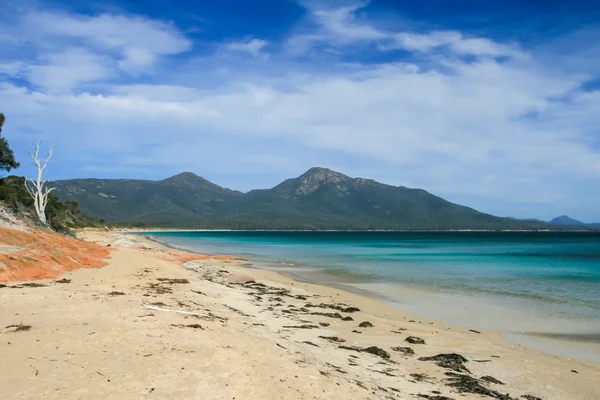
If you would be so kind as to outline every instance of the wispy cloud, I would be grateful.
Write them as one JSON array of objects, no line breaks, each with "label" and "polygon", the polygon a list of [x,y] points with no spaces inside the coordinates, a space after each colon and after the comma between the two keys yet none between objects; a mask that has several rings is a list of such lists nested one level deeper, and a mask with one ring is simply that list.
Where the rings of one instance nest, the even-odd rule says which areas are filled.
[{"label": "wispy cloud", "polygon": [[289,39],[288,46],[293,54],[302,54],[311,49],[313,45],[325,44],[337,47],[367,42],[377,43],[381,50],[392,50],[399,49],[420,52],[429,52],[445,48],[458,55],[469,55],[499,57],[503,56],[512,57],[525,57],[525,53],[513,44],[500,44],[486,38],[474,37],[468,37],[457,31],[434,31],[423,33],[418,32],[385,30],[379,29],[366,20],[358,20],[357,12],[367,6],[370,2],[358,2],[350,3],[338,8],[331,8],[330,3],[318,2],[300,2],[306,7],[308,14],[308,21],[316,25],[316,32],[298,34]]},{"label": "wispy cloud", "polygon": [[105,59],[97,54],[82,48],[69,48],[62,51],[41,56],[38,60],[39,64],[31,64],[22,66],[22,71],[33,85],[43,88],[51,92],[62,92],[67,91],[78,86],[82,83],[100,80],[110,77],[111,71],[110,67]]},{"label": "wispy cloud", "polygon": [[287,46],[289,51],[294,54],[302,54],[312,49],[313,46],[322,44],[339,45],[346,45],[364,41],[372,41],[384,39],[389,35],[380,31],[368,24],[357,21],[355,13],[369,3],[365,2],[357,2],[349,3],[341,7],[331,7],[331,3],[309,1],[299,3],[305,7],[308,13],[305,23],[306,27],[304,30],[310,33],[303,33],[292,36],[288,41]]},{"label": "wispy cloud", "polygon": [[451,52],[461,55],[469,55],[499,57],[503,56],[521,58],[525,58],[526,54],[519,50],[517,46],[513,46],[497,43],[491,40],[484,38],[469,38],[456,31],[434,31],[425,34],[408,32],[403,32],[390,35],[388,43],[382,46],[387,49],[401,49],[422,52],[431,52],[437,50],[442,47],[447,47]]},{"label": "wispy cloud", "polygon": [[246,53],[250,54],[254,57],[258,57],[263,55],[262,51],[269,43],[264,40],[253,38],[246,38],[245,40],[238,42],[234,42],[226,43],[223,48],[230,51]]}]

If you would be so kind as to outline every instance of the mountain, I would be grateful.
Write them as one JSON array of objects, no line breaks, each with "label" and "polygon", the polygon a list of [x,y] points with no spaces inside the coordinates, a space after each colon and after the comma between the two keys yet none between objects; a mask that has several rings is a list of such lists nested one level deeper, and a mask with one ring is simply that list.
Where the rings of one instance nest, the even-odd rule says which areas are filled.
[{"label": "mountain", "polygon": [[267,229],[394,229],[398,230],[465,229],[546,229],[553,227],[542,222],[521,221],[484,214],[471,208],[455,204],[422,190],[391,186],[368,179],[351,177],[323,168],[312,168],[301,176],[287,180],[271,189],[254,190],[244,193],[223,188],[189,172],[160,181],[134,180],[80,179],[53,181],[58,196],[64,200],[78,200],[83,211],[111,222],[164,226],[196,228]]},{"label": "mountain", "polygon": [[550,224],[561,225],[579,226],[583,226],[587,225],[583,222],[571,218],[566,215],[562,215],[564,216],[560,216],[553,219],[549,222]]},{"label": "mountain", "polygon": [[112,179],[79,179],[56,181],[52,183],[56,189],[55,193],[62,199],[77,200],[84,211],[93,216],[100,216],[109,222],[146,223],[161,225],[184,225],[186,221],[201,222],[221,212],[224,204],[229,203],[232,199],[242,195],[242,193],[223,188],[208,181],[192,173],[186,172],[174,176],[161,181]]},{"label": "mountain", "polygon": [[557,225],[576,226],[597,227],[600,227],[600,223],[585,223],[581,221],[573,219],[565,215],[561,216],[560,216],[553,219],[548,223],[552,224]]}]

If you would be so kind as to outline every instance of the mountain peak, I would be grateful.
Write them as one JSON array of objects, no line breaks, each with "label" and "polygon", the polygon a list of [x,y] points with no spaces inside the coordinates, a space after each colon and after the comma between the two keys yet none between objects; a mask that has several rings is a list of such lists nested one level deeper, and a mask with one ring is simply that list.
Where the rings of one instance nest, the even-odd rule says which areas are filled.
[{"label": "mountain peak", "polygon": [[324,185],[330,183],[336,183],[345,182],[351,179],[345,175],[331,170],[327,168],[317,167],[313,167],[299,177],[293,180],[295,188],[294,193],[296,195],[306,195],[314,192]]},{"label": "mountain peak", "polygon": [[242,192],[235,191],[219,186],[200,176],[191,172],[183,172],[158,182],[164,184],[181,188],[185,188],[195,190],[203,189],[208,190],[214,193],[240,195]]},{"label": "mountain peak", "polygon": [[188,179],[192,178],[196,178],[200,177],[196,174],[191,172],[182,172],[175,175],[167,179],[176,178],[183,178]]},{"label": "mountain peak", "polygon": [[163,182],[187,182],[200,180],[204,180],[204,179],[197,175],[191,172],[183,172],[178,174],[177,174],[168,178],[164,179]]},{"label": "mountain peak", "polygon": [[301,178],[306,177],[314,177],[318,179],[325,179],[334,177],[342,179],[349,179],[347,176],[327,168],[321,167],[312,167],[299,177]]},{"label": "mountain peak", "polygon": [[566,215],[562,215],[551,220],[550,222],[551,224],[562,225],[586,225],[583,222],[573,219]]},{"label": "mountain peak", "polygon": [[213,184],[207,180],[191,172],[183,172],[170,177],[165,179],[160,182],[178,186],[188,186],[192,187],[203,186],[218,186]]}]

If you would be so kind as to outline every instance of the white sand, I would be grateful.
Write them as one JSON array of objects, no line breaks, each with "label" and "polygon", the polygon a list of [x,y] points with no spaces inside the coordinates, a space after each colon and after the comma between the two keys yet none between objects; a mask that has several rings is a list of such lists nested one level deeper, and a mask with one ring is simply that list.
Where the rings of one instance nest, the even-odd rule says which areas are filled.
[{"label": "white sand", "polygon": [[[182,266],[162,258],[169,251],[157,244],[137,238],[141,246],[156,249],[151,251],[129,246],[115,249],[107,268],[78,270],[63,276],[72,282],[62,284],[41,280],[48,286],[32,288],[0,288],[0,392],[3,399],[192,399],[416,399],[418,394],[443,395],[451,398],[482,399],[491,398],[469,393],[463,395],[447,385],[447,369],[417,358],[445,353],[458,353],[470,360],[466,365],[475,377],[491,375],[507,384],[487,384],[490,388],[517,398],[528,393],[543,399],[600,399],[600,366],[592,363],[546,355],[509,342],[494,332],[474,333],[465,328],[424,320],[375,300],[321,286],[299,283],[273,272],[242,267],[243,262],[206,260],[189,262]],[[305,306],[307,303],[343,304],[360,308],[360,312],[340,314],[353,317],[353,322],[309,313],[338,311]],[[376,355],[339,349],[339,344],[362,347],[376,346],[392,354],[388,361]],[[236,283],[249,279],[273,287],[290,291],[277,294],[266,294]],[[104,244],[114,242],[113,233],[92,231],[83,233],[84,239]],[[205,318],[144,308],[144,304],[196,313],[211,313],[215,317]],[[406,357],[390,349],[396,346],[411,347],[417,355]],[[409,345],[404,339],[411,334],[425,339],[426,345]],[[16,332],[7,325],[31,325],[29,330]],[[345,339],[344,343],[334,343],[318,336],[334,336]],[[190,283],[168,283],[158,278],[185,279]],[[373,328],[357,328],[361,321],[371,321]],[[315,329],[285,328],[313,324]],[[427,374],[421,382],[410,374]],[[187,327],[198,323],[202,328]],[[125,295],[108,295],[119,291]]]}]

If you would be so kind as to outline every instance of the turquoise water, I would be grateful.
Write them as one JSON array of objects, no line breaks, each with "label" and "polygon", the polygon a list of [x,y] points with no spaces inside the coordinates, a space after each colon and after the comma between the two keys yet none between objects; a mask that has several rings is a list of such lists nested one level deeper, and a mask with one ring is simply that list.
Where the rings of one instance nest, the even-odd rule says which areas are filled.
[{"label": "turquoise water", "polygon": [[[455,232],[450,233],[331,232],[204,231],[200,232],[163,232],[150,234],[156,239],[187,249],[213,254],[232,254],[287,267],[288,271],[320,271],[340,282],[366,283],[375,292],[379,286],[392,284],[424,289],[438,293],[461,296],[473,300],[473,307],[479,300],[492,304],[534,312],[549,318],[578,320],[595,332],[600,330],[600,234],[594,233]],[[464,308],[468,314],[469,306],[467,301]]]}]

